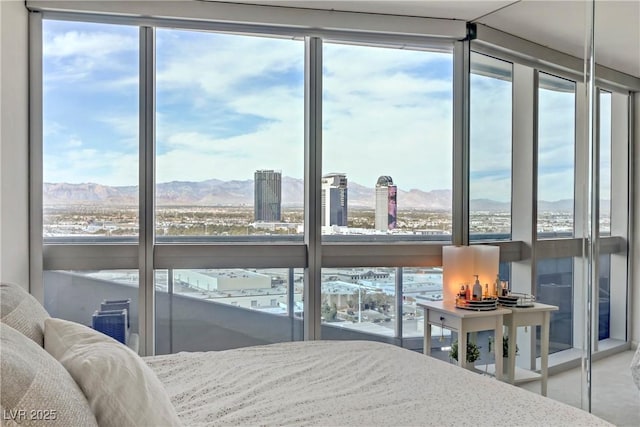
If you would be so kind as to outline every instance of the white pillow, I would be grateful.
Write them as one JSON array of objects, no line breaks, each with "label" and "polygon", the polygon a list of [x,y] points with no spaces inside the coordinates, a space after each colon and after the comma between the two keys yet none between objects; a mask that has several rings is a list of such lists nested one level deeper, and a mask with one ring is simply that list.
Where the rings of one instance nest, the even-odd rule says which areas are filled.
[{"label": "white pillow", "polygon": [[20,424],[54,426],[71,426],[98,427],[96,419],[85,396],[72,377],[59,362],[31,339],[4,323],[0,323],[0,414],[0,425],[15,426]]},{"label": "white pillow", "polygon": [[155,374],[135,352],[108,336],[85,326],[61,319],[50,318],[45,320],[44,342],[46,350],[64,366],[83,391],[100,426],[104,427],[147,426],[176,426],[180,423],[174,408],[163,386]]}]

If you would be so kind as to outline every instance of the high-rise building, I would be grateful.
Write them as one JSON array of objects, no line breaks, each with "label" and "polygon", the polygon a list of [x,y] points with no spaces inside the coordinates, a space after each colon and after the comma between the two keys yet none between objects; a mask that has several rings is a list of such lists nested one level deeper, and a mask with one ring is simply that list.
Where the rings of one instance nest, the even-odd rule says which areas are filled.
[{"label": "high-rise building", "polygon": [[347,179],[345,174],[334,173],[323,176],[322,181],[322,225],[325,226],[335,225],[340,226],[347,226]]},{"label": "high-rise building", "polygon": [[393,179],[389,176],[380,176],[377,181],[375,192],[375,229],[382,231],[392,230],[396,228],[397,220],[397,186],[393,184]]},{"label": "high-rise building", "polygon": [[256,222],[260,221],[271,222],[281,222],[281,172],[270,170],[257,170],[254,174],[254,218]]}]

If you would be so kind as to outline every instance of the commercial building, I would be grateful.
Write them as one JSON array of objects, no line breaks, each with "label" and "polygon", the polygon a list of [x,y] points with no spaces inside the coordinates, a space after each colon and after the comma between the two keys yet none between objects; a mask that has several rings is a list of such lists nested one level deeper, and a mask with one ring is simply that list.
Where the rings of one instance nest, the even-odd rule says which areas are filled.
[{"label": "commercial building", "polygon": [[272,170],[257,170],[254,174],[254,221],[277,222],[281,222],[281,209],[282,197],[281,172]]},{"label": "commercial building", "polygon": [[380,176],[377,181],[375,189],[375,229],[382,231],[392,230],[396,228],[397,220],[397,186],[393,184],[392,176]]},{"label": "commercial building", "polygon": [[345,174],[338,173],[328,174],[323,176],[322,181],[322,226],[330,226],[334,225],[341,226],[347,226],[348,218],[347,197],[347,179]]}]

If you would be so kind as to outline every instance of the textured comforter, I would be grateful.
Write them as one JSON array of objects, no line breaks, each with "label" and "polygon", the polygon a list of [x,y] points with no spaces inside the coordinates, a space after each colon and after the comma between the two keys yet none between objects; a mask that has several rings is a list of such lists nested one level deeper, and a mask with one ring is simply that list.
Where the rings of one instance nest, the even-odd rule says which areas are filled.
[{"label": "textured comforter", "polygon": [[180,418],[186,426],[207,425],[281,425],[285,424],[354,425],[509,425],[563,425],[609,425],[598,418],[580,410],[426,356],[390,345],[363,341],[312,341],[285,343],[216,352],[182,353],[145,358],[165,386]]}]

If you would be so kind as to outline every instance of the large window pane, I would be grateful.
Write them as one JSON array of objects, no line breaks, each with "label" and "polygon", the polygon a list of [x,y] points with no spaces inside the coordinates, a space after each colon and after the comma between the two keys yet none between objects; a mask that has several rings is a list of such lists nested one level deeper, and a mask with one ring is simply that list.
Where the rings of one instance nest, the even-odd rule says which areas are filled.
[{"label": "large window pane", "polygon": [[560,310],[551,312],[549,352],[552,353],[572,348],[573,344],[573,258],[568,258],[541,260],[537,262],[537,277],[536,290],[537,302],[558,306]]},{"label": "large window pane", "polygon": [[302,41],[168,29],[157,29],[157,105],[156,232],[159,239],[166,239],[261,235],[296,235],[301,238],[303,218],[303,188],[304,154],[303,117],[304,45]]},{"label": "large window pane", "polygon": [[470,101],[470,198],[469,231],[471,240],[490,239],[511,239],[511,192],[512,136],[512,64],[479,54],[471,53]]},{"label": "large window pane", "polygon": [[611,305],[611,254],[605,254],[600,256],[599,263],[598,305],[598,339],[600,340],[605,339],[610,337],[610,321],[611,317],[610,313]]},{"label": "large window pane", "polygon": [[422,239],[451,240],[452,136],[452,57],[451,53],[419,51],[325,43],[323,54],[323,149],[322,214],[323,235],[359,235],[380,238],[391,234],[397,239],[412,235]]},{"label": "large window pane", "polygon": [[[437,267],[433,268],[413,268],[405,267],[403,270],[402,291],[403,289],[403,337],[414,337],[418,338],[424,336],[424,310],[416,303],[427,301],[439,301],[443,299],[442,268]],[[450,336],[450,332],[432,325],[432,336]],[[440,347],[440,344],[434,343],[434,347]]]},{"label": "large window pane", "polygon": [[303,285],[303,269],[241,269],[157,270],[155,274],[156,298],[156,353],[163,354],[184,351],[195,351],[218,350],[302,339]]},{"label": "large window pane", "polygon": [[322,268],[322,297],[321,306],[323,327],[322,332],[322,339],[365,339],[370,336],[394,337],[396,317],[395,304],[396,268]]},{"label": "large window pane", "polygon": [[43,20],[43,231],[45,240],[74,237],[89,240],[122,237],[132,240],[138,233],[138,62],[138,27],[74,22]]},{"label": "large window pane", "polygon": [[537,201],[538,217],[537,225],[538,237],[569,237],[573,235],[574,213],[575,101],[575,83],[540,72],[538,95],[538,193]]}]

